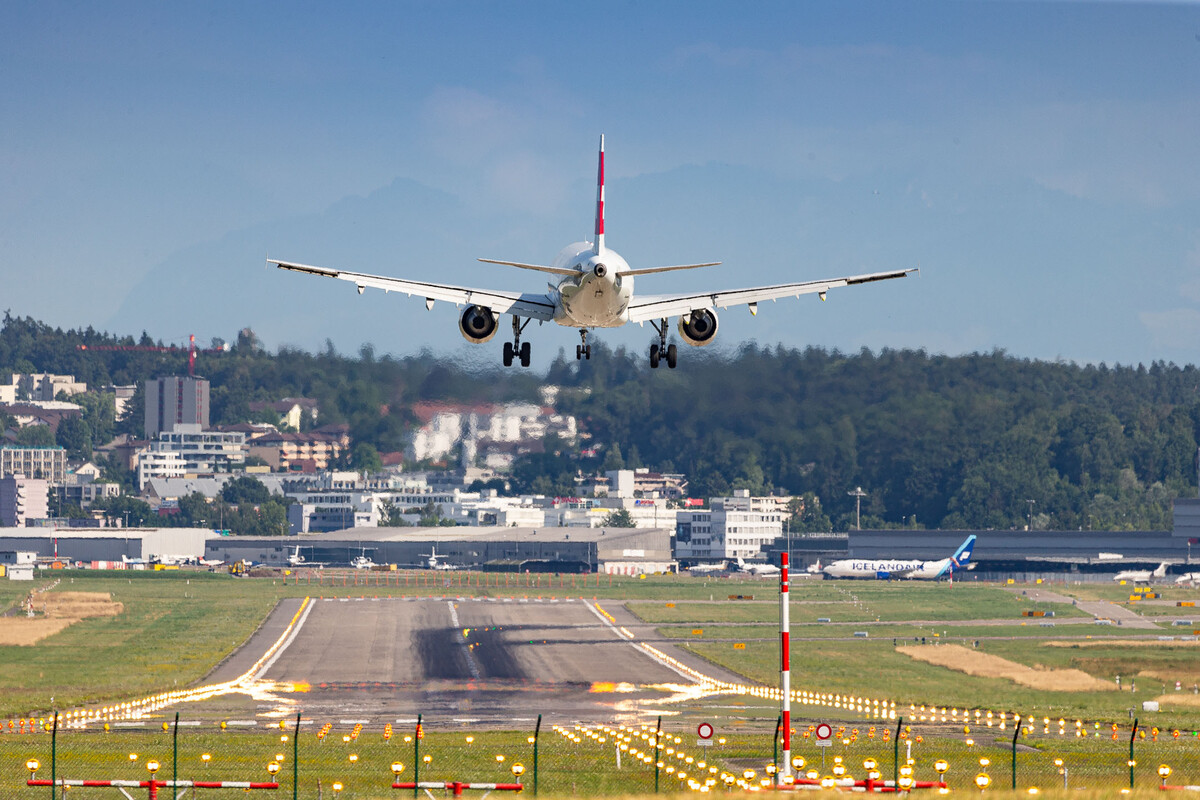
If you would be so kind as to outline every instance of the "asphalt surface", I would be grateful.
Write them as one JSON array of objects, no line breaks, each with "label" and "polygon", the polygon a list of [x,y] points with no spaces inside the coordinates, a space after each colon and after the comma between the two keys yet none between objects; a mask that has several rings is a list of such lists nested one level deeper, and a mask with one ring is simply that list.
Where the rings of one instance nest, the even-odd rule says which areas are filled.
[{"label": "asphalt surface", "polygon": [[[668,656],[715,679],[737,682],[738,678],[664,642],[617,603],[609,602],[599,612],[590,601],[511,598],[355,598],[313,600],[300,618],[298,632],[258,676],[267,685],[274,684],[274,697],[225,696],[188,710],[192,715],[257,717],[297,713],[318,720],[352,719],[366,724],[409,723],[420,713],[428,723],[511,727],[544,716],[544,723],[644,721],[661,713],[706,712],[703,699],[681,699],[678,687],[696,682],[638,645],[647,639]],[[205,684],[235,679],[246,672],[275,643],[296,614],[300,601],[282,601],[255,635],[205,680]],[[618,631],[623,626],[633,639]]]}]

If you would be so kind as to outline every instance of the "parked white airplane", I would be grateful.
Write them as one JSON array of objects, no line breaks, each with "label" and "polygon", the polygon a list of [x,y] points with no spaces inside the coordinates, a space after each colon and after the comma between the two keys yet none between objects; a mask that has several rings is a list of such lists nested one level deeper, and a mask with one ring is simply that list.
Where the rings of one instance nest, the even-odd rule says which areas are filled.
[{"label": "parked white airplane", "polygon": [[588,330],[649,322],[658,334],[658,341],[650,347],[650,366],[655,369],[663,359],[673,369],[677,360],[677,345],[667,343],[669,317],[679,314],[678,335],[690,345],[703,346],[712,343],[718,328],[717,310],[745,304],[756,315],[759,302],[816,293],[824,301],[829,289],[904,277],[915,269],[907,269],[753,288],[681,294],[635,296],[633,289],[635,276],[717,265],[721,262],[633,269],[618,253],[605,246],[604,137],[600,143],[594,241],[573,243],[560,251],[550,266],[481,258],[480,261],[548,273],[559,278],[543,293],[482,290],[429,282],[408,280],[268,259],[279,268],[354,282],[360,295],[369,287],[425,298],[426,309],[432,309],[437,300],[466,306],[459,319],[460,332],[471,344],[489,342],[499,330],[498,314],[512,315],[512,342],[504,342],[503,364],[510,367],[515,359],[527,368],[530,363],[530,343],[521,341],[521,334],[531,319],[579,329],[581,342],[576,349],[576,359],[589,359]]},{"label": "parked white airplane", "polygon": [[728,571],[728,565],[727,561],[723,560],[713,564],[697,564],[692,566],[687,569],[688,573],[699,574],[703,574],[716,573]]},{"label": "parked white airplane", "polygon": [[758,563],[748,564],[741,557],[738,557],[737,564],[740,570],[747,572],[756,577],[768,577],[780,575],[781,569],[769,563],[760,564]]},{"label": "parked white airplane", "polygon": [[827,576],[835,578],[875,578],[882,579],[899,578],[933,580],[950,575],[956,570],[973,568],[970,561],[976,539],[976,535],[969,535],[951,557],[936,560],[904,559],[845,559],[832,562],[822,570]]},{"label": "parked white airplane", "polygon": [[1200,572],[1192,572],[1179,575],[1175,580],[1175,584],[1195,586],[1200,585]]},{"label": "parked white airplane", "polygon": [[420,556],[428,559],[427,564],[427,569],[440,570],[456,570],[458,567],[445,562],[439,561],[440,557],[436,552],[436,546],[432,545],[430,554],[419,554]]},{"label": "parked white airplane", "polygon": [[1170,562],[1163,562],[1154,570],[1128,570],[1120,572],[1113,576],[1113,581],[1117,582],[1140,583],[1149,584],[1152,580],[1164,578]]}]

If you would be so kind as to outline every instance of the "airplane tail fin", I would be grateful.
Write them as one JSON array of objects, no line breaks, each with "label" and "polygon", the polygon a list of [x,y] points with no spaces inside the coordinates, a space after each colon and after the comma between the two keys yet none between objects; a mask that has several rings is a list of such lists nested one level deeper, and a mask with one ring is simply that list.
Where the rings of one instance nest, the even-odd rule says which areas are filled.
[{"label": "airplane tail fin", "polygon": [[1155,577],[1161,578],[1166,576],[1166,572],[1170,562],[1162,562],[1157,569],[1156,568],[1152,574]]},{"label": "airplane tail fin", "polygon": [[600,140],[598,162],[597,193],[595,221],[595,240],[593,246],[593,251],[597,256],[604,251],[604,192],[605,174],[604,151],[604,137],[602,133]]},{"label": "airplane tail fin", "polygon": [[956,551],[953,556],[953,563],[960,568],[965,567],[969,564],[973,551],[976,540],[976,535],[970,535]]}]

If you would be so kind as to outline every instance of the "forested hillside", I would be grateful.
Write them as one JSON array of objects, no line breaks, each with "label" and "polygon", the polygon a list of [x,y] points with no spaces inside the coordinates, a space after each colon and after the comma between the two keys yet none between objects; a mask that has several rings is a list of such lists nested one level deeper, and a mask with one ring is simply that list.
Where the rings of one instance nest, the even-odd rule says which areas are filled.
[{"label": "forested hillside", "polygon": [[[252,333],[245,330],[230,353],[202,358],[198,372],[211,379],[214,424],[250,420],[249,402],[301,395],[320,400],[322,421],[348,421],[355,442],[369,442],[382,451],[401,449],[411,421],[408,409],[415,400],[534,400],[544,382],[562,386],[558,409],[576,415],[600,452],[586,458],[558,442],[518,463],[512,480],[517,488],[570,494],[574,473],[621,465],[688,473],[694,496],[721,495],[733,488],[816,495],[837,529],[852,522],[855,502],[846,492],[863,487],[863,526],[1010,528],[1026,525],[1031,512],[1035,528],[1169,529],[1171,498],[1195,495],[1197,441],[1200,436],[1200,370],[1161,363],[1134,367],[1037,362],[995,353],[950,357],[913,351],[843,353],[745,347],[730,356],[689,349],[678,370],[647,370],[644,355],[595,345],[592,360],[580,364],[560,357],[545,376],[515,369],[478,371],[425,354],[406,358],[378,357],[367,347],[355,357],[287,350],[271,355],[257,347]],[[185,356],[142,352],[97,353],[77,350],[77,344],[139,343],[94,332],[54,330],[32,320],[6,317],[0,336],[0,373],[38,371],[74,374],[92,385],[126,383],[183,371]]]}]

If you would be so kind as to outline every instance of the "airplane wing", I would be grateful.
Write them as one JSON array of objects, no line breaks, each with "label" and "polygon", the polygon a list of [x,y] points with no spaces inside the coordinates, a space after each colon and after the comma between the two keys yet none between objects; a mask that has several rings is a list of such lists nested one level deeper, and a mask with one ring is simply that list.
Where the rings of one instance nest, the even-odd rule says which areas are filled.
[{"label": "airplane wing", "polygon": [[829,289],[903,277],[917,269],[900,270],[821,280],[727,291],[689,294],[635,296],[629,305],[628,317],[631,322],[641,322],[689,313],[694,310],[726,308],[739,305],[751,305],[754,312],[758,302],[816,293],[823,299]]},{"label": "airplane wing", "polygon": [[424,297],[430,309],[434,301],[443,301],[461,305],[476,305],[485,307],[498,314],[507,314],[544,321],[553,320],[554,306],[549,297],[544,294],[508,292],[467,288],[450,285],[408,280],[319,267],[269,259],[267,264],[273,264],[282,269],[348,281],[356,285],[360,295],[366,287],[382,289],[386,292],[400,292],[410,296]]}]

